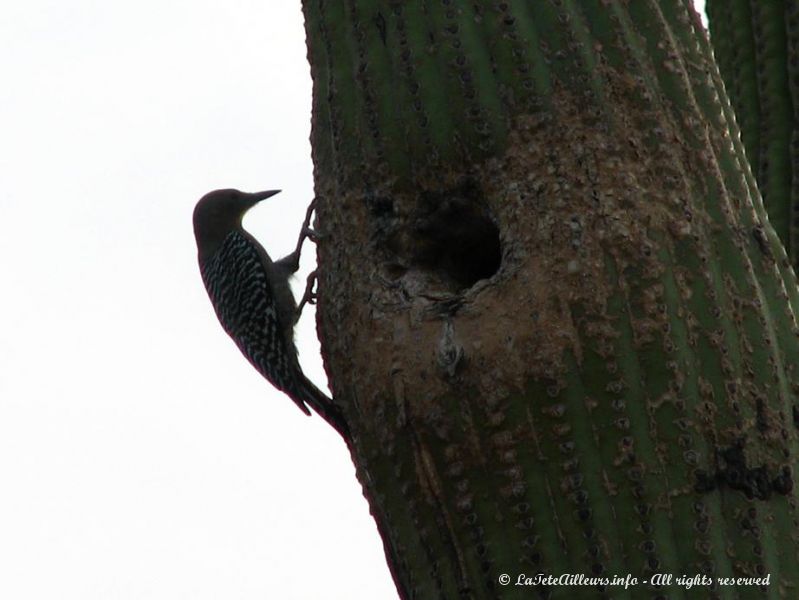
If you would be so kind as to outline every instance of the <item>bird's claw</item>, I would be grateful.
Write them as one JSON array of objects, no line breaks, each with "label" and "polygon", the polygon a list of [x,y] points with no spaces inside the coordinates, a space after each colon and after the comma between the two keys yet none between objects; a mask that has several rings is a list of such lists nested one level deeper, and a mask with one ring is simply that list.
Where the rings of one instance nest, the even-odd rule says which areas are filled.
[{"label": "bird's claw", "polygon": [[315,270],[309,274],[306,281],[306,288],[297,310],[297,319],[300,316],[305,304],[315,305],[318,298],[318,295],[314,289],[317,282],[317,272]]},{"label": "bird's claw", "polygon": [[318,242],[320,236],[310,225],[311,219],[315,209],[317,198],[314,198],[308,207],[304,221],[300,231],[300,234],[295,251],[298,257],[299,257],[304,240],[308,239],[315,243]]}]

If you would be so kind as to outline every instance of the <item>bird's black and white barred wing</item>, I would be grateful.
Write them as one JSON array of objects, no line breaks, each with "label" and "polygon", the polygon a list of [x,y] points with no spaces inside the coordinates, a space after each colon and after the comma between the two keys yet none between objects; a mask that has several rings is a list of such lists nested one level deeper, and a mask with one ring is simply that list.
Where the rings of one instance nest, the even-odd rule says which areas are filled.
[{"label": "bird's black and white barred wing", "polygon": [[277,388],[287,393],[306,414],[310,414],[303,397],[301,380],[305,379],[299,369],[293,340],[284,339],[285,326],[280,322],[274,292],[268,279],[268,274],[258,250],[249,239],[237,231],[233,231],[226,238],[216,253],[201,265],[201,273],[216,313],[223,327],[252,365]]}]

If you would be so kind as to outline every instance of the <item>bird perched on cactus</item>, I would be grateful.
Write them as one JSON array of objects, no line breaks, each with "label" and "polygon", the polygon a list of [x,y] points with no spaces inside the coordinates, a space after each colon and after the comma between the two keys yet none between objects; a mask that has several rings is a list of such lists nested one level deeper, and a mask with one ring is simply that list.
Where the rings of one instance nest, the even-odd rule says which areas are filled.
[{"label": "bird perched on cactus", "polygon": [[295,250],[280,260],[272,261],[263,246],[242,227],[243,216],[254,205],[276,194],[280,190],[246,193],[233,189],[224,189],[211,192],[202,197],[195,207],[193,221],[201,276],[220,323],[248,360],[271,384],[288,395],[304,413],[310,415],[310,406],[347,438],[347,427],[339,410],[332,401],[305,376],[300,366],[294,339],[294,327],[306,302],[313,302],[313,274],[309,279],[306,291],[298,308],[289,284],[290,277],[299,269],[300,253],[304,240],[315,236],[309,226],[315,203],[310,204]]}]

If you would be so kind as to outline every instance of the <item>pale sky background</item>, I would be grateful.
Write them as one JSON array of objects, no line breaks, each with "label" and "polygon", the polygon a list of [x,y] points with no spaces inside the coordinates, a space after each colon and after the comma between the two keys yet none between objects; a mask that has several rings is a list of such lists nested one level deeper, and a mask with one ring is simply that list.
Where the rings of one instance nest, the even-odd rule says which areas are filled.
[{"label": "pale sky background", "polygon": [[[318,417],[306,418],[289,399],[274,391],[242,357],[217,322],[198,275],[191,223],[192,206],[203,193],[218,187],[285,190],[252,211],[245,223],[275,258],[291,250],[313,188],[309,141],[311,90],[300,1],[78,0],[30,0],[4,3],[0,31],[0,259],[3,276],[0,327],[0,599],[309,599],[376,600],[397,598],[378,535],[344,444]],[[307,374],[323,387],[325,382],[310,309],[301,321],[298,339]],[[296,290],[313,264],[313,245],[307,245]]]}]

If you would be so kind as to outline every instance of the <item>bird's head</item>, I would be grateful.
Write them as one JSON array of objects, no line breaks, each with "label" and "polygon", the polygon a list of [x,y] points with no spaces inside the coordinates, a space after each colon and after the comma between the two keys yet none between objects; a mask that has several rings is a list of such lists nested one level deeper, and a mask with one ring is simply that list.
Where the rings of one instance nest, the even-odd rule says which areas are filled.
[{"label": "bird's head", "polygon": [[210,192],[200,199],[194,209],[193,218],[194,231],[199,253],[201,258],[211,256],[232,230],[241,228],[243,215],[257,203],[278,193],[280,189],[253,193],[247,193],[232,189],[222,189]]}]

